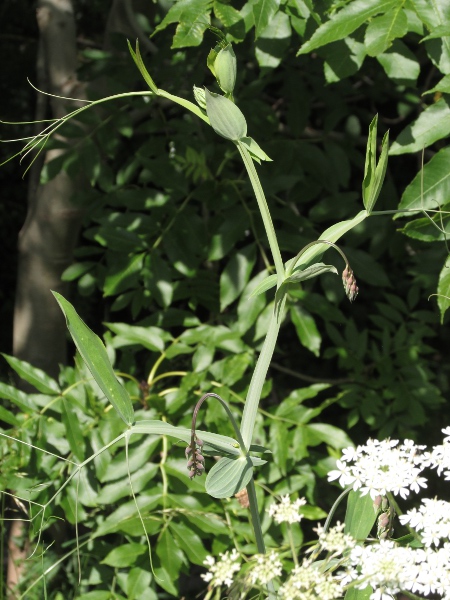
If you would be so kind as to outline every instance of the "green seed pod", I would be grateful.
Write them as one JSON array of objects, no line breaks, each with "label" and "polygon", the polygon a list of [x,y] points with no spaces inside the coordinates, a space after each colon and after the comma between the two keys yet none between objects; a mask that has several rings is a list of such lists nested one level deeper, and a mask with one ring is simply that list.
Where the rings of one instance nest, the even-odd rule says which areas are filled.
[{"label": "green seed pod", "polygon": [[206,103],[205,92],[204,88],[201,88],[194,85],[193,90],[195,99],[197,103],[201,109],[206,110]]},{"label": "green seed pod", "polygon": [[218,83],[223,92],[227,95],[232,95],[235,86],[236,78],[236,57],[230,43],[228,45],[221,49],[217,55],[214,62],[214,71]]}]

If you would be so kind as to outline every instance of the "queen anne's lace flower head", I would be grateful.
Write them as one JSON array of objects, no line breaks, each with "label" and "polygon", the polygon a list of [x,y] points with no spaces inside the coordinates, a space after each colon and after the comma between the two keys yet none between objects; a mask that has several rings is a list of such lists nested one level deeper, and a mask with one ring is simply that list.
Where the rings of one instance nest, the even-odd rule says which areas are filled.
[{"label": "queen anne's lace flower head", "polygon": [[300,498],[291,503],[289,495],[281,496],[280,502],[272,504],[267,511],[272,518],[279,524],[283,522],[293,523],[302,521],[302,516],[299,512],[300,507],[306,504],[306,498]]},{"label": "queen anne's lace flower head", "polygon": [[260,554],[255,556],[255,563],[248,573],[249,581],[254,585],[259,585],[263,586],[276,577],[279,577],[282,573],[282,564],[276,552],[274,550],[268,554]]},{"label": "queen anne's lace flower head", "polygon": [[215,558],[211,556],[207,556],[204,563],[209,569],[207,573],[200,576],[213,587],[219,587],[225,584],[228,588],[233,582],[233,574],[240,570],[241,565],[238,552],[234,549],[230,552],[220,553],[220,559],[216,562]]},{"label": "queen anne's lace flower head", "polygon": [[388,491],[405,498],[409,495],[410,490],[418,492],[421,487],[426,487],[426,479],[420,475],[428,463],[428,459],[421,453],[425,446],[417,446],[410,440],[406,440],[401,444],[396,440],[368,440],[367,445],[344,449],[341,459],[336,462],[337,469],[330,471],[328,475],[328,481],[338,480],[342,487],[352,486],[353,490],[360,490],[362,496],[369,493],[373,500],[378,496],[384,496]]}]

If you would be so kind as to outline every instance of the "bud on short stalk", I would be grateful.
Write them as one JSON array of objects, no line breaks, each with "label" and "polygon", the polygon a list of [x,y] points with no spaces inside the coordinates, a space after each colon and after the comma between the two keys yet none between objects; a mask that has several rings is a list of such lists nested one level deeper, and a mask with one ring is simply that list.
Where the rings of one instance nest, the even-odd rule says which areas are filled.
[{"label": "bud on short stalk", "polygon": [[230,43],[218,52],[214,62],[214,71],[218,83],[223,92],[228,96],[232,96],[236,81],[236,73],[237,69],[236,64],[236,57]]}]

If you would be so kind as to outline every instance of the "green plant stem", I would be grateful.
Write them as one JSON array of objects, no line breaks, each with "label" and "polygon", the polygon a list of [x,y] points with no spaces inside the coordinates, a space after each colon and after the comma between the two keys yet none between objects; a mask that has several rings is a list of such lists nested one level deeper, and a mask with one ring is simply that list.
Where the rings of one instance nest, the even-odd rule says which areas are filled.
[{"label": "green plant stem", "polygon": [[253,160],[245,147],[238,142],[237,146],[242,158],[248,174],[256,197],[268,240],[277,273],[278,288],[284,279],[284,264],[281,255],[275,231],[269,209],[265,197]]},{"label": "green plant stem", "polygon": [[[251,519],[254,531],[257,548],[260,554],[265,554],[266,550],[261,525],[259,515],[258,506],[255,487],[253,477],[252,477],[247,485],[247,491],[248,495]],[[276,595],[273,582],[269,582],[267,586],[268,592],[268,600],[276,600]]]},{"label": "green plant stem", "polygon": [[256,417],[262,390],[270,364],[283,318],[286,298],[284,297],[279,308],[274,306],[265,340],[254,371],[251,380],[244,408],[241,425],[241,433],[246,448],[249,448],[251,444]]},{"label": "green plant stem", "polygon": [[292,527],[289,523],[288,526],[288,536],[291,548],[292,555],[295,567],[296,566],[298,566],[298,559],[293,536]]}]

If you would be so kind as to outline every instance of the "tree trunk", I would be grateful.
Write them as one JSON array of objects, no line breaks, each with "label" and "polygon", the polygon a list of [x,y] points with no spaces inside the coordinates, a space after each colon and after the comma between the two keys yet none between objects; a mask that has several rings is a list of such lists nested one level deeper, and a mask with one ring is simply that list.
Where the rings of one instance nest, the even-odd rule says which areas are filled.
[{"label": "tree trunk", "polygon": [[[66,330],[63,316],[50,291],[55,290],[65,294],[66,286],[61,280],[61,275],[65,268],[71,264],[73,252],[78,236],[81,219],[81,213],[70,201],[73,190],[73,183],[64,171],[45,185],[39,185],[40,164],[35,163],[30,181],[27,218],[19,235],[19,260],[13,331],[13,349],[14,355],[33,364],[56,378],[58,371],[58,364],[66,361]],[[43,90],[59,96],[81,97],[82,91],[76,77],[76,43],[73,7],[70,0],[39,0],[37,11],[37,19],[40,32],[40,52],[38,70],[41,74],[39,85],[48,83]],[[53,97],[50,102],[53,118],[59,118],[67,113],[67,102]],[[55,158],[62,150],[53,150],[46,153],[45,162]]]},{"label": "tree trunk", "polygon": [[[71,262],[81,223],[81,212],[70,203],[74,185],[65,172],[60,173],[46,185],[38,183],[43,162],[55,158],[62,150],[47,151],[44,159],[39,157],[31,168],[28,192],[28,209],[25,222],[20,232],[18,246],[19,258],[13,329],[13,352],[15,356],[42,369],[56,378],[59,370],[58,365],[66,361],[66,329],[63,316],[50,290],[55,290],[65,294],[66,286],[61,280],[61,274]],[[82,90],[76,79],[76,47],[75,24],[71,0],[38,0],[37,19],[40,33],[39,48],[37,62],[38,84],[43,91],[60,96],[82,97]],[[26,558],[29,554],[27,528],[24,522],[16,521],[9,531],[8,550],[7,593],[10,599],[16,598],[16,589],[26,564]],[[50,104],[52,118],[59,118],[67,113],[67,101],[40,95],[37,100],[37,119],[46,118]],[[19,386],[29,391],[30,386],[22,381]]]}]

